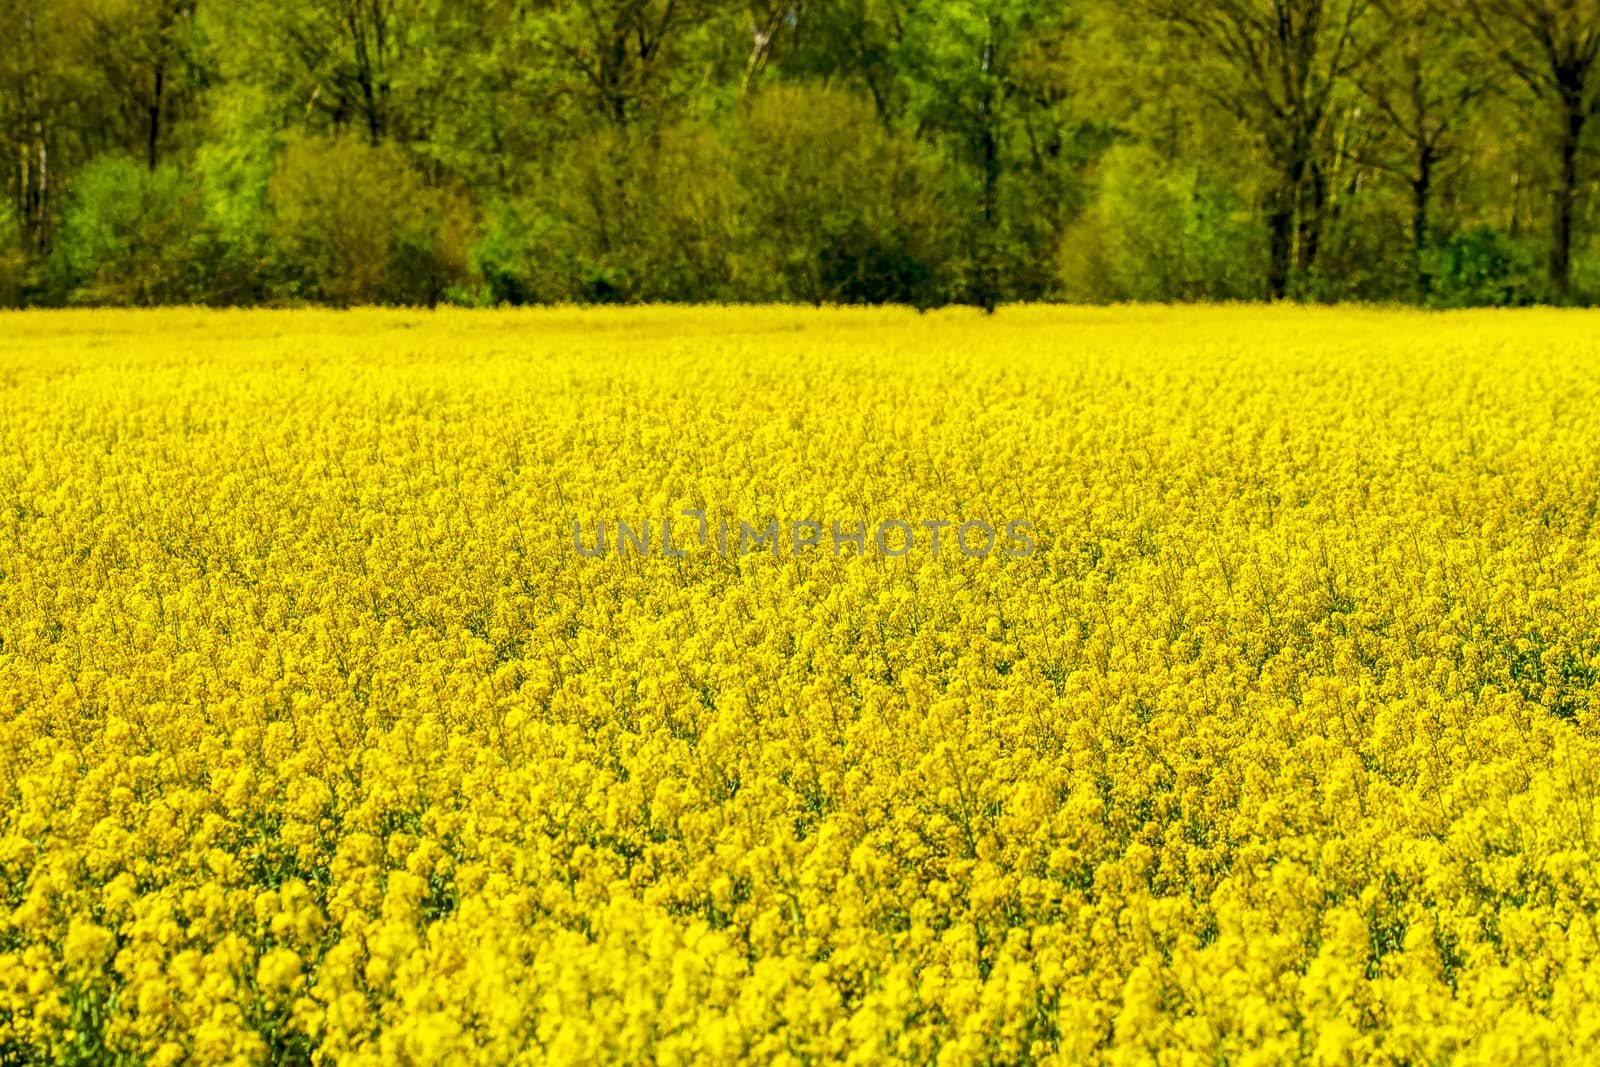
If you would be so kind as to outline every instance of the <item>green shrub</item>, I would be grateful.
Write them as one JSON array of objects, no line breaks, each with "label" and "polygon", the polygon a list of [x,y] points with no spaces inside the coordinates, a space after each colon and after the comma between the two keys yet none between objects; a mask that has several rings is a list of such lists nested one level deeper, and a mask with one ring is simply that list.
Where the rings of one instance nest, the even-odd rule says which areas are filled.
[{"label": "green shrub", "polygon": [[869,103],[843,91],[818,87],[773,87],[748,100],[735,125],[738,178],[743,189],[749,241],[746,256],[760,284],[759,299],[829,303],[900,303],[925,306],[939,301],[948,289],[955,252],[947,243],[957,227],[941,191],[936,166],[910,137],[885,131]]},{"label": "green shrub", "polygon": [[409,167],[401,150],[391,145],[372,146],[348,137],[339,139],[309,138],[291,141],[268,187],[270,245],[281,268],[287,295],[344,305],[381,303],[432,304],[466,280],[470,270],[471,212],[463,198],[429,186]]},{"label": "green shrub", "polygon": [[1209,179],[1195,167],[1171,164],[1143,146],[1119,145],[1107,151],[1100,168],[1097,194],[1089,209],[1064,233],[1059,261],[1062,289],[1067,299],[1095,301],[1167,301],[1245,299],[1261,296],[1264,236],[1249,210],[1225,184]]},{"label": "green shrub", "polygon": [[1450,236],[1432,255],[1434,281],[1430,302],[1439,307],[1498,306],[1520,306],[1540,302],[1545,288],[1540,259],[1536,252],[1487,226],[1482,226]]},{"label": "green shrub", "polygon": [[70,187],[50,259],[50,273],[58,290],[72,303],[149,305],[203,301],[207,296],[209,265],[217,253],[216,236],[205,223],[197,190],[171,165],[153,171],[125,157],[101,157],[76,175]]},{"label": "green shrub", "polygon": [[206,222],[219,238],[218,258],[212,265],[211,300],[230,304],[257,303],[274,295],[268,231],[268,187],[282,151],[282,139],[269,98],[257,87],[229,84],[212,96],[207,119],[209,135],[196,151],[194,165]]},{"label": "green shrub", "polygon": [[29,302],[31,276],[30,263],[22,244],[22,232],[10,204],[0,202],[0,307],[6,308],[23,306]]},{"label": "green shrub", "polygon": [[932,304],[943,298],[949,286],[950,236],[955,229],[939,193],[935,169],[912,138],[887,133],[867,104],[835,90],[776,86],[755,94],[733,115],[684,122],[653,130],[598,131],[572,144],[549,169],[530,197],[496,206],[472,255],[491,302],[777,301]]},{"label": "green shrub", "polygon": [[723,301],[743,297],[738,230],[741,191],[732,177],[728,145],[707,122],[686,122],[655,130],[599,130],[575,141],[545,170],[531,195],[496,208],[473,254],[494,302],[526,303],[568,301],[605,304],[644,301]]}]

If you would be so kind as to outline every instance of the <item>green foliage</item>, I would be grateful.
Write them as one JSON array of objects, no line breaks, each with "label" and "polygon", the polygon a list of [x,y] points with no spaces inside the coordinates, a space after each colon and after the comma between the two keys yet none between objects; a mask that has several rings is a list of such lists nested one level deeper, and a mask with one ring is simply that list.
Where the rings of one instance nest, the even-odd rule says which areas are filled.
[{"label": "green foliage", "polygon": [[1066,299],[1092,301],[1172,301],[1260,298],[1265,240],[1258,222],[1227,186],[1206,177],[1197,167],[1168,164],[1147,147],[1120,145],[1108,151],[1101,166],[1097,199],[1064,237],[1060,251],[1061,285]]},{"label": "green foliage", "polygon": [[0,156],[8,160],[0,232],[0,304],[81,303],[802,301],[996,304],[1022,300],[1400,299],[1441,306],[1600,299],[1600,253],[1592,239],[1600,64],[1556,64],[1528,27],[1545,26],[1554,45],[1581,45],[1594,20],[1561,0],[1526,0],[1534,21],[1511,20],[1501,4],[1283,0],[1284,38],[1252,3],[842,0],[525,3],[520,0],[289,0],[0,0]]},{"label": "green foliage", "polygon": [[939,172],[927,153],[909,138],[884,130],[867,101],[839,90],[780,86],[750,99],[734,127],[741,152],[737,172],[744,196],[746,257],[756,283],[748,292],[753,299],[823,303],[904,303],[923,307],[939,302],[948,288],[953,250],[947,246],[954,220],[939,187]]},{"label": "green foliage", "polygon": [[348,138],[302,138],[290,143],[268,187],[270,249],[278,262],[287,295],[345,305],[368,303],[433,304],[467,276],[470,211],[460,198],[427,186],[393,145],[373,146]]},{"label": "green foliage", "polygon": [[717,122],[682,122],[651,133],[601,129],[572,148],[528,198],[497,208],[473,254],[493,302],[572,300],[599,303],[642,301],[800,301],[818,303],[905,303],[924,306],[940,301],[950,249],[941,244],[952,227],[938,189],[938,173],[925,151],[910,138],[885,131],[867,103],[845,92],[814,87],[774,86],[754,94],[740,111]]},{"label": "green foliage", "polygon": [[471,254],[472,268],[482,280],[480,302],[488,306],[551,303],[560,301],[560,286],[554,275],[544,270],[549,265],[529,258],[529,250],[550,240],[549,235],[536,235],[532,223],[513,202],[500,202],[488,211],[482,233]]},{"label": "green foliage", "polygon": [[[1294,278],[1290,293],[1299,299],[1325,302],[1346,301],[1380,302],[1417,296],[1419,256],[1409,240],[1394,240],[1394,234],[1406,234],[1409,224],[1409,208],[1400,198],[1370,197],[1338,199],[1330,208],[1325,219],[1322,248],[1315,264]],[[1425,250],[1421,265],[1428,274],[1430,261]]]},{"label": "green foliage", "polygon": [[171,165],[151,170],[126,158],[111,156],[98,159],[77,176],[62,217],[51,262],[53,279],[59,292],[71,303],[151,305],[192,301],[204,292],[208,261],[215,255],[215,236],[205,222],[197,190]]},{"label": "green foliage", "polygon": [[649,132],[604,127],[578,142],[541,177],[530,196],[498,208],[474,254],[495,302],[574,301],[593,303],[687,300],[715,301],[738,298],[738,189],[731,179],[728,145],[701,124],[685,123]]},{"label": "green foliage", "polygon": [[29,263],[25,253],[20,247],[0,247],[0,307],[13,307],[24,303],[24,294],[28,292],[30,279]]},{"label": "green foliage", "polygon": [[1544,287],[1537,260],[1531,251],[1487,226],[1475,228],[1453,236],[1432,253],[1435,279],[1431,302],[1440,307],[1497,306],[1516,306],[1536,303],[1542,298]]},{"label": "green foliage", "polygon": [[220,240],[211,287],[212,300],[223,303],[251,303],[271,297],[272,287],[267,271],[268,186],[283,146],[265,92],[241,83],[214,95],[207,136],[195,155],[193,169],[199,183],[205,220]]},{"label": "green foliage", "polygon": [[23,241],[23,228],[19,223],[10,204],[0,202],[0,307],[16,306],[22,303],[30,288],[30,264]]},{"label": "green foliage", "polygon": [[634,210],[637,256],[633,265],[636,298],[651,301],[729,301],[741,298],[742,191],[733,179],[734,146],[712,126],[703,122],[683,122],[668,128],[654,138],[654,144],[635,156],[637,183],[632,190],[610,185],[611,193]]},{"label": "green foliage", "polygon": [[1054,166],[1064,139],[1065,72],[1056,58],[1069,27],[1066,7],[1041,0],[963,0],[911,9],[897,54],[909,113],[923,131],[933,132],[953,162],[945,183],[962,207],[956,235],[964,249],[963,279],[955,298],[989,307],[1002,300],[1039,298],[1052,286],[1048,263],[1063,222],[1059,191],[1070,184]]}]

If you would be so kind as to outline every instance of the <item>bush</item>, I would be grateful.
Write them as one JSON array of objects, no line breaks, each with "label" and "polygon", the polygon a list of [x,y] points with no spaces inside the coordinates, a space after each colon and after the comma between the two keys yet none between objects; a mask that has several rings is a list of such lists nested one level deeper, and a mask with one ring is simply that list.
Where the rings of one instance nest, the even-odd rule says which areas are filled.
[{"label": "bush", "polygon": [[1588,247],[1582,250],[1574,261],[1573,284],[1574,302],[1582,306],[1594,306],[1600,303],[1600,237],[1590,241]]},{"label": "bush", "polygon": [[1245,299],[1261,296],[1265,248],[1262,231],[1248,209],[1226,185],[1209,179],[1193,166],[1172,166],[1147,147],[1120,145],[1108,151],[1100,168],[1097,196],[1087,211],[1064,233],[1059,261],[1062,288],[1067,299],[1095,301],[1167,301]]},{"label": "bush", "polygon": [[606,304],[645,301],[725,301],[743,297],[740,257],[740,190],[732,175],[729,146],[707,122],[687,122],[660,129],[627,131],[600,130],[576,141],[545,171],[531,196],[496,207],[474,254],[492,302],[523,303],[569,301]]},{"label": "bush", "polygon": [[1499,306],[1520,306],[1540,302],[1545,287],[1539,258],[1532,250],[1511,240],[1490,227],[1481,226],[1454,235],[1445,241],[1431,256],[1433,264],[1433,290],[1429,302],[1438,307]]},{"label": "bush", "polygon": [[560,299],[560,287],[553,272],[539,269],[550,265],[529,256],[535,241],[531,223],[515,202],[502,202],[491,208],[479,240],[472,250],[472,267],[482,279],[483,302],[492,306],[506,304],[516,305],[554,302]]},{"label": "bush", "polygon": [[25,306],[30,277],[28,260],[21,248],[0,246],[0,307],[9,308]]},{"label": "bush", "polygon": [[207,118],[208,136],[196,151],[194,162],[206,222],[217,235],[220,245],[212,270],[211,299],[216,302],[238,304],[261,302],[272,297],[271,257],[268,242],[268,188],[282,149],[281,137],[270,101],[262,90],[246,86],[226,86],[210,98]]},{"label": "bush", "polygon": [[205,224],[197,192],[174,167],[164,166],[153,171],[125,157],[101,157],[78,174],[70,186],[50,261],[50,273],[58,290],[72,303],[149,305],[203,301],[208,293],[209,264],[218,251],[215,235]]},{"label": "bush", "polygon": [[306,138],[290,143],[268,187],[269,239],[289,295],[344,305],[382,303],[435,304],[453,287],[465,282],[470,271],[471,210],[462,197],[426,186],[394,145],[372,146],[347,138]]},{"label": "bush", "polygon": [[625,132],[602,130],[573,143],[550,167],[532,195],[496,207],[473,256],[491,302],[781,301],[931,305],[948,299],[957,286],[957,223],[948,207],[938,169],[914,138],[885,131],[870,104],[835,89],[773,85],[755,94],[732,115]]},{"label": "bush", "polygon": [[738,184],[736,165],[737,143],[712,121],[686,121],[667,128],[641,157],[646,167],[639,184],[642,212],[638,224],[646,270],[637,287],[646,300],[724,302],[748,298],[759,290],[759,276],[752,276],[748,253],[749,220],[747,216],[748,191]]},{"label": "bush", "polygon": [[1319,255],[1311,271],[1296,271],[1290,282],[1290,296],[1317,302],[1418,300],[1420,292],[1416,258],[1412,240],[1409,197],[1385,195],[1375,188],[1362,196],[1346,197],[1337,207],[1326,212]]},{"label": "bush", "polygon": [[22,244],[22,229],[9,204],[0,202],[0,308],[22,307],[29,303],[31,274],[29,261]]},{"label": "bush", "polygon": [[763,283],[759,299],[828,303],[900,303],[926,307],[945,298],[955,252],[947,245],[956,225],[939,190],[938,170],[911,137],[886,132],[869,103],[842,91],[817,87],[774,87],[749,100],[736,123],[739,180],[745,192],[749,260]]}]

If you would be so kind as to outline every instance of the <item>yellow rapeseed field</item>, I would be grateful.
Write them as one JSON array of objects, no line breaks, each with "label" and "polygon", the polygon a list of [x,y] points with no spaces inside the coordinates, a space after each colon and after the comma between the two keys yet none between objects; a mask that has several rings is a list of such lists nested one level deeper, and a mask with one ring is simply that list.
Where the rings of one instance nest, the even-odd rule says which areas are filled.
[{"label": "yellow rapeseed field", "polygon": [[1431,313],[1265,308],[954,311],[663,308],[613,311],[24,313],[0,316],[0,1062],[440,1064],[1573,1063],[1600,1051],[1600,698],[1600,317],[1574,311]]}]

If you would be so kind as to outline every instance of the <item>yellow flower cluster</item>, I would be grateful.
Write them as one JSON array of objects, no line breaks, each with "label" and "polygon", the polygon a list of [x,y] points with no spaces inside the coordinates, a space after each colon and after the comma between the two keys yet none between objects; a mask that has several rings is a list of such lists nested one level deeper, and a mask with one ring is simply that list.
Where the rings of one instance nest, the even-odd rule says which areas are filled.
[{"label": "yellow flower cluster", "polygon": [[[1578,312],[1421,313],[1264,308],[950,311],[659,308],[621,311],[32,313],[0,317],[0,1062],[437,1064],[1566,1063],[1600,1050],[1600,701],[1600,320]],[[1032,554],[846,551],[580,555],[573,524],[655,522],[687,511],[734,523],[1028,522]]]}]

